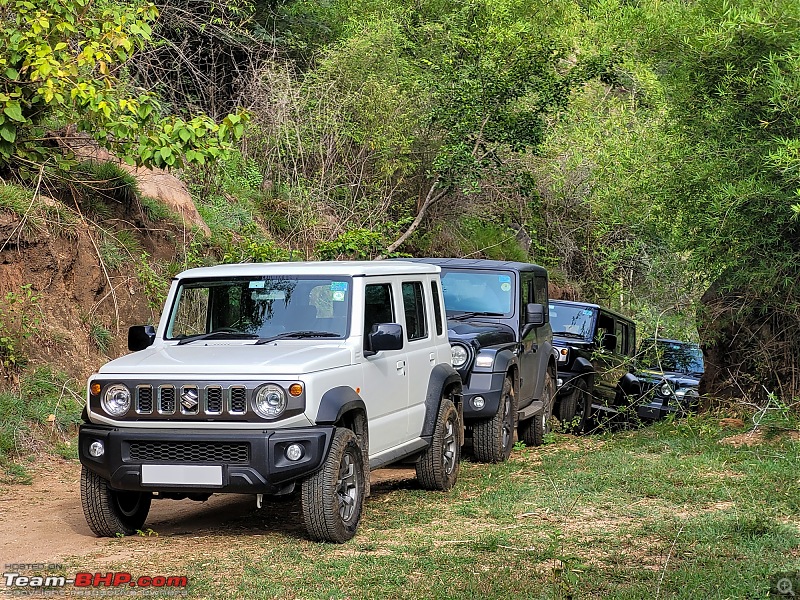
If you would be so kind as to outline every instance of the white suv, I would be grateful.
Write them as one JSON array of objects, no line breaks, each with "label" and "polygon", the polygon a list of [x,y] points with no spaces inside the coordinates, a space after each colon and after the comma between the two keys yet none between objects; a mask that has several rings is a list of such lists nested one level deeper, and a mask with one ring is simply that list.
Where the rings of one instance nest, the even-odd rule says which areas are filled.
[{"label": "white suv", "polygon": [[422,487],[447,491],[456,481],[463,438],[460,377],[452,367],[438,266],[392,261],[243,264],[187,270],[174,278],[158,328],[138,325],[129,329],[128,344],[133,353],[109,362],[89,379],[87,409],[79,437],[82,505],[89,526],[98,536],[128,535],[143,527],[153,497],[206,499],[213,493],[253,493],[260,505],[264,495],[289,494],[300,483],[303,516],[310,538],[341,543],[354,536],[369,489],[369,470],[400,461],[414,462]]}]

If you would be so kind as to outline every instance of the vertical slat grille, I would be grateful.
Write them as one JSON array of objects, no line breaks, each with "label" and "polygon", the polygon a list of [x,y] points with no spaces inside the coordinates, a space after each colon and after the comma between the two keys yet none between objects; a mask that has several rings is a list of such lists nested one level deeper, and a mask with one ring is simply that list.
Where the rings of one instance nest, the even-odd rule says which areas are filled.
[{"label": "vertical slat grille", "polygon": [[175,395],[175,389],[171,386],[161,386],[159,389],[159,412],[165,414],[173,414],[176,408]]},{"label": "vertical slat grille", "polygon": [[223,407],[223,395],[221,387],[216,386],[206,388],[206,412],[209,414],[221,414]]},{"label": "vertical slat grille", "polygon": [[136,389],[136,411],[141,414],[151,414],[153,410],[153,401],[152,386],[138,386]]},{"label": "vertical slat grille", "polygon": [[233,414],[245,414],[247,406],[246,401],[246,388],[237,386],[235,387],[231,387],[230,392],[230,412]]}]

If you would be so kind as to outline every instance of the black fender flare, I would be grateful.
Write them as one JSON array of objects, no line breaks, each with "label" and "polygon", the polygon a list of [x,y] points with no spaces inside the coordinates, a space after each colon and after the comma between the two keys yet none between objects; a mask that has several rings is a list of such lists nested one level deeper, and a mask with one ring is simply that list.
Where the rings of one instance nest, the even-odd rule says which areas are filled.
[{"label": "black fender flare", "polygon": [[641,382],[633,373],[628,373],[620,379],[618,386],[623,394],[628,397],[638,398],[641,394]]},{"label": "black fender flare", "polygon": [[342,415],[354,409],[362,409],[365,415],[367,414],[365,403],[358,393],[352,388],[348,386],[339,386],[330,389],[324,393],[321,399],[315,422],[320,425],[332,425],[339,421]]},{"label": "black fender flare", "polygon": [[519,362],[517,357],[512,350],[504,349],[496,353],[493,369],[494,372],[504,372],[508,373],[511,368],[514,367],[514,382],[513,380],[514,389],[518,391],[520,388],[520,383]]},{"label": "black fender flare", "polygon": [[456,398],[456,407],[459,408],[462,385],[462,381],[458,373],[452,366],[445,364],[438,364],[431,371],[425,403],[425,417],[422,430],[421,437],[429,437],[433,435],[437,416],[443,391],[452,385],[455,387],[458,398]]}]

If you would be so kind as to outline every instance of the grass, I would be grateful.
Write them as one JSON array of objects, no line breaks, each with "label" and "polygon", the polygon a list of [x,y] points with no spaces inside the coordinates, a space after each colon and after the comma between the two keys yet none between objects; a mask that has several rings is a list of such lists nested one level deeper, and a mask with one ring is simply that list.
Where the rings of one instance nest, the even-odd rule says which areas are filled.
[{"label": "grass", "polygon": [[62,456],[70,458],[75,457],[75,445],[71,441],[77,432],[76,426],[80,419],[83,401],[74,381],[69,379],[62,373],[55,372],[48,368],[39,368],[21,377],[19,389],[0,392],[0,483],[30,483],[30,478],[24,463],[38,452],[48,452],[52,449]]},{"label": "grass", "polygon": [[455,489],[447,493],[423,492],[413,479],[375,484],[356,538],[344,545],[315,544],[305,540],[297,498],[272,503],[221,528],[199,531],[190,536],[164,536],[147,540],[147,553],[136,540],[126,540],[132,561],[113,566],[142,573],[168,571],[189,576],[189,597],[216,598],[665,598],[767,598],[772,574],[800,569],[800,495],[796,494],[800,444],[790,435],[762,436],[756,446],[736,446],[723,439],[735,433],[707,417],[582,438],[556,434],[548,446],[515,450],[510,461],[497,466],[462,462],[462,474]]}]

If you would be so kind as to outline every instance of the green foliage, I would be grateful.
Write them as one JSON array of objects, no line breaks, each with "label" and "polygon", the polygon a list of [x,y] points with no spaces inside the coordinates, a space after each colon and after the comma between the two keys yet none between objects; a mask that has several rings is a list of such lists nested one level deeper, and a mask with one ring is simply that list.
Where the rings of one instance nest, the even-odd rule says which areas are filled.
[{"label": "green foliage", "polygon": [[363,229],[354,229],[342,233],[333,240],[319,243],[315,250],[315,254],[322,260],[339,260],[343,259],[358,260],[369,260],[381,253],[386,248],[386,240],[381,233]]},{"label": "green foliage", "polygon": [[[76,227],[79,222],[79,217],[74,211],[66,208],[63,204],[56,202],[45,202],[30,189],[19,186],[7,184],[0,184],[0,211],[10,213],[21,221],[21,234],[32,235],[47,231],[59,236],[72,237],[76,234]],[[0,242],[0,247],[5,246],[12,238]]]},{"label": "green foliage", "polygon": [[28,360],[25,345],[28,340],[37,334],[41,320],[41,313],[39,307],[40,296],[33,290],[31,284],[24,284],[18,292],[7,292],[5,296],[0,302],[0,372],[7,375],[13,374],[26,365]]},{"label": "green foliage", "polygon": [[260,239],[245,237],[239,242],[229,248],[224,255],[222,261],[224,263],[261,262],[276,262],[289,261],[294,258],[294,253],[279,246],[272,240]]},{"label": "green foliage", "polygon": [[142,286],[150,309],[156,311],[161,311],[169,289],[169,282],[160,265],[157,264],[153,265],[149,262],[150,257],[147,252],[142,252],[135,266],[137,278]]},{"label": "green foliage", "polygon": [[0,44],[5,49],[0,64],[0,166],[15,166],[25,178],[38,175],[38,166],[53,160],[62,171],[71,167],[72,159],[44,143],[44,126],[49,120],[76,124],[78,131],[87,133],[104,146],[117,153],[132,164],[178,167],[195,162],[201,163],[224,154],[232,141],[242,136],[247,118],[244,114],[227,115],[219,125],[203,115],[187,119],[163,116],[163,109],[155,94],[132,89],[119,79],[119,67],[151,42],[151,24],[159,13],[154,5],[145,3],[119,3],[112,0],[88,1],[2,0],[0,4]]},{"label": "green foliage", "polygon": [[96,349],[103,354],[107,354],[111,346],[113,340],[113,336],[110,330],[100,323],[92,323],[89,328],[89,339]]},{"label": "green foliage", "polygon": [[35,445],[34,438],[43,438],[54,444],[60,444],[63,451],[74,446],[74,438],[83,406],[83,401],[78,383],[62,373],[54,371],[47,367],[42,367],[22,376],[19,389],[0,392],[0,414],[4,415],[0,422],[0,466],[6,474],[3,480],[14,482],[30,482],[25,469],[19,462],[20,457],[29,455]]}]

